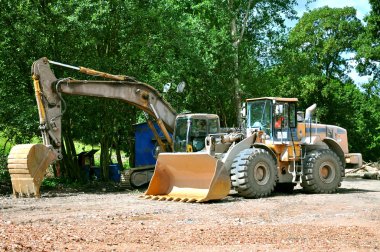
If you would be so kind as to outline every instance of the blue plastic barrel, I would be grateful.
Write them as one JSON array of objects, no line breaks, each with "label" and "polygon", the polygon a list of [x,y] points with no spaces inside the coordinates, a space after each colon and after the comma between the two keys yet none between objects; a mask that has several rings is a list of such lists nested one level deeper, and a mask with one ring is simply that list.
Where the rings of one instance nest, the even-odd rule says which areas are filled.
[{"label": "blue plastic barrel", "polygon": [[90,166],[89,165],[85,165],[83,168],[83,172],[84,174],[85,180],[88,180],[90,176],[89,177],[90,171]]},{"label": "blue plastic barrel", "polygon": [[120,178],[121,176],[120,172],[120,168],[119,164],[113,164],[109,165],[109,176],[110,180],[111,180],[115,182],[120,182]]},{"label": "blue plastic barrel", "polygon": [[96,177],[97,180],[100,180],[101,176],[101,171],[100,167],[91,167],[92,170],[93,168],[93,173],[92,175]]}]

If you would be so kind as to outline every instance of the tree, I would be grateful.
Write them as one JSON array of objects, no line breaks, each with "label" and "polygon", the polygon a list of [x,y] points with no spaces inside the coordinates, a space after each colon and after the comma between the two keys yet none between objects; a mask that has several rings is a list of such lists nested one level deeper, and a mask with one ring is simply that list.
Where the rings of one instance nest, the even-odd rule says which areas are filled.
[{"label": "tree", "polygon": [[380,70],[379,66],[380,62],[380,10],[380,4],[378,1],[370,0],[371,8],[369,15],[365,17],[366,25],[364,31],[358,37],[355,43],[357,50],[356,60],[358,61],[357,69],[361,75],[372,75],[372,80],[371,81],[362,85],[364,96],[363,105],[361,106],[358,120],[358,134],[366,138],[358,140],[358,144],[362,145],[362,149],[370,160],[379,160],[380,144],[380,113],[378,108],[380,107]]},{"label": "tree", "polygon": [[380,37],[379,39],[380,31],[380,4],[378,1],[370,0],[371,8],[369,15],[364,18],[367,24],[363,33],[357,38],[356,43],[357,52],[356,59],[358,63],[357,69],[361,75],[371,75],[373,80],[373,81],[365,85],[364,88],[374,94],[380,95],[380,66],[379,68],[380,60]]},{"label": "tree", "polygon": [[[350,64],[351,60],[348,55],[356,53],[356,40],[365,29],[355,15],[356,11],[352,8],[335,9],[324,7],[305,14],[290,32],[288,41],[279,53],[279,63],[270,69],[271,76],[278,76],[277,87],[274,91],[273,95],[300,97],[300,105],[304,108],[314,103],[318,105],[317,113],[319,120],[325,123],[341,126],[347,129],[351,152],[362,152],[365,159],[376,160],[376,155],[374,150],[378,150],[379,146],[378,132],[379,117],[373,106],[379,106],[378,98],[371,98],[369,94],[359,89],[347,75],[352,67]],[[273,82],[277,82],[275,77]]]},{"label": "tree", "polygon": [[[242,67],[240,65],[243,57],[249,65],[254,65],[258,68],[260,68],[259,60],[261,55],[260,54],[258,48],[263,48],[265,52],[270,51],[270,47],[276,34],[280,31],[284,29],[285,18],[295,18],[295,12],[293,7],[297,2],[293,0],[281,1],[253,1],[249,0],[248,3],[244,1],[228,0],[228,8],[230,15],[230,24],[233,65],[233,82],[237,120],[238,124],[241,122],[240,114],[242,98],[242,85],[241,80],[243,75]],[[247,37],[247,44],[241,49],[241,45],[245,37]],[[243,85],[252,85],[252,83],[244,83]],[[256,50],[249,50],[254,47]]]},{"label": "tree", "polygon": [[290,32],[288,42],[283,49],[281,57],[281,61],[282,65],[279,66],[279,75],[283,77],[283,86],[279,86],[279,90],[285,94],[300,97],[305,103],[310,104],[316,102],[323,108],[319,110],[321,120],[327,120],[331,119],[331,110],[328,105],[333,95],[331,85],[352,83],[347,74],[350,69],[350,59],[347,57],[348,53],[354,52],[354,48],[353,43],[362,29],[361,23],[356,17],[356,9],[349,7],[340,9],[327,7],[323,7],[304,14],[304,15],[296,25]]}]

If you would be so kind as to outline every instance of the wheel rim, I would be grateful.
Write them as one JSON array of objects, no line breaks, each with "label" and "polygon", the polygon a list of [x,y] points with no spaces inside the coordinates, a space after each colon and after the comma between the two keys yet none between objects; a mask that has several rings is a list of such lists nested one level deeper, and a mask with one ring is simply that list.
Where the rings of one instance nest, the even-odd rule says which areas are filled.
[{"label": "wheel rim", "polygon": [[263,162],[258,162],[254,168],[254,169],[253,173],[255,181],[260,185],[264,185],[268,182],[270,173],[269,169],[267,164]]},{"label": "wheel rim", "polygon": [[326,162],[322,163],[319,169],[319,176],[322,181],[326,183],[330,183],[334,180],[335,176],[335,170],[333,164],[329,162]]}]

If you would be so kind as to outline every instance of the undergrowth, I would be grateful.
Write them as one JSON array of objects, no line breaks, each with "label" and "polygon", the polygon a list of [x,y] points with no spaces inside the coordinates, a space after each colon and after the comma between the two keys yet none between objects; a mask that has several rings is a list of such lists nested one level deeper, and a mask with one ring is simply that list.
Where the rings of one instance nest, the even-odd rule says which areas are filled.
[{"label": "undergrowth", "polygon": [[41,188],[42,193],[45,191],[57,192],[112,192],[120,191],[125,190],[120,187],[120,184],[113,182],[108,182],[93,180],[85,181],[68,179],[66,178],[45,178],[42,183]]},{"label": "undergrowth", "polygon": [[7,156],[9,156],[1,151],[0,152],[0,183],[2,183],[6,181],[9,181],[10,183],[10,176],[7,167]]}]

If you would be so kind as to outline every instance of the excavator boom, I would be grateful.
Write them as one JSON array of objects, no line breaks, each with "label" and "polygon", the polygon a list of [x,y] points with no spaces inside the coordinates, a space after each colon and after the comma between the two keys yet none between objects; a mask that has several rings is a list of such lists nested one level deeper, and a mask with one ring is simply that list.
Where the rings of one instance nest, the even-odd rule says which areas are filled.
[{"label": "excavator boom", "polygon": [[[168,151],[173,148],[172,141],[169,133],[173,132],[176,116],[177,115],[173,108],[164,100],[158,91],[149,85],[135,80],[134,78],[122,75],[114,75],[82,67],[75,67],[53,61],[50,61],[46,58],[41,58],[33,63],[32,68],[32,74],[34,82],[35,93],[40,120],[40,125],[43,141],[43,145],[39,144],[35,145],[17,145],[13,147],[8,158],[8,166],[11,177],[14,195],[19,196],[28,196],[32,195],[39,196],[39,188],[46,170],[51,163],[62,158],[61,149],[62,144],[61,131],[61,118],[63,114],[62,107],[65,108],[65,104],[61,94],[91,96],[118,99],[135,106],[142,110],[156,121],[170,146]],[[66,67],[72,68],[86,74],[110,79],[112,80],[76,80],[69,78],[57,79],[50,67],[49,63]],[[158,143],[162,143],[161,139],[157,139]],[[160,146],[164,148],[167,146]]]}]

